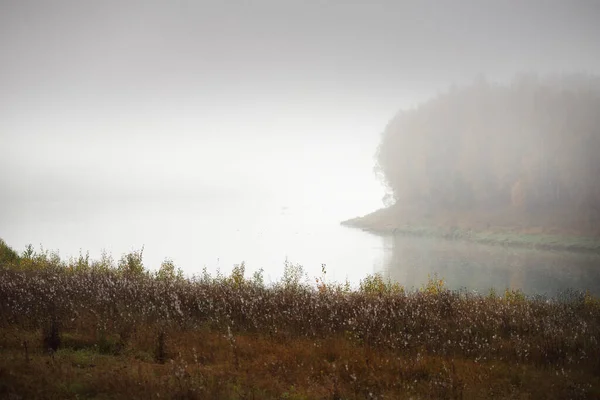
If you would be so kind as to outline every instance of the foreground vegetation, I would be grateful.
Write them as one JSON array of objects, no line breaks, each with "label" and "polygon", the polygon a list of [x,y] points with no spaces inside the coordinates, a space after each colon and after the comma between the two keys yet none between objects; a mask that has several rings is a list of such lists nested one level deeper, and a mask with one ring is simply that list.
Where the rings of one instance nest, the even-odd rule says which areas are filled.
[{"label": "foreground vegetation", "polygon": [[446,290],[443,281],[434,277],[421,289],[410,292],[378,275],[365,277],[357,288],[327,282],[325,275],[308,282],[300,266],[285,262],[282,281],[273,285],[264,285],[260,271],[246,279],[244,264],[235,266],[229,276],[204,274],[187,278],[168,260],[155,273],[143,268],[142,251],[126,254],[116,263],[106,254],[95,262],[84,256],[64,262],[55,254],[29,248],[19,255],[1,242],[0,253],[0,398],[199,398],[254,399],[271,398],[306,399],[423,398],[600,398],[600,301],[586,294],[568,293],[557,299],[530,298],[513,291],[485,296]]}]

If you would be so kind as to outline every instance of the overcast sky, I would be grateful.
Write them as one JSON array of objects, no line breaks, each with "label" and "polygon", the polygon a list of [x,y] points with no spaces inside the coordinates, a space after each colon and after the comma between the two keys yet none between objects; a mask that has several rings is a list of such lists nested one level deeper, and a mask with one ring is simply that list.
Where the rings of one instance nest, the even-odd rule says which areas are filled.
[{"label": "overcast sky", "polygon": [[276,193],[284,199],[299,197],[313,205],[327,197],[337,202],[349,197],[347,212],[369,211],[383,195],[372,174],[373,152],[387,121],[402,107],[409,107],[454,83],[469,81],[482,74],[491,78],[506,78],[517,72],[600,72],[600,1],[333,1],[128,1],[54,1],[0,0],[0,149],[1,219],[18,212],[23,201],[68,201],[73,198],[160,197],[167,191],[173,197],[220,199]]}]

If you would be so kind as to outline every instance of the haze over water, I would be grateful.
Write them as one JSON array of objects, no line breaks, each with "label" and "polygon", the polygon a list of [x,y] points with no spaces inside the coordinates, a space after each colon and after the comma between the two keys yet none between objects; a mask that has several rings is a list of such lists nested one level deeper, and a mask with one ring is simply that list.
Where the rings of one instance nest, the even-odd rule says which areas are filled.
[{"label": "haze over water", "polygon": [[[91,185],[81,192],[62,198],[63,188],[59,188],[52,199],[44,202],[23,198],[18,212],[6,213],[4,219],[5,239],[21,250],[27,243],[41,244],[50,249],[59,249],[63,255],[77,255],[80,248],[96,257],[104,247],[117,258],[123,253],[145,245],[144,258],[148,267],[157,268],[165,257],[170,257],[189,274],[200,272],[205,265],[213,274],[218,266],[226,273],[234,264],[245,260],[249,271],[265,268],[265,277],[277,278],[281,273],[286,255],[291,262],[303,264],[308,270],[320,273],[322,263],[329,265],[331,277],[357,279],[372,269],[374,260],[373,247],[381,247],[379,238],[338,226],[342,219],[377,208],[381,205],[382,190],[372,173],[372,144],[353,148],[346,142],[343,152],[336,152],[333,145],[313,143],[312,149],[284,149],[273,146],[282,155],[271,155],[267,147],[258,155],[226,145],[221,149],[214,145],[193,155],[184,145],[177,153],[179,158],[167,155],[162,158],[173,158],[165,165],[180,165],[186,162],[202,164],[201,170],[181,172],[172,179],[160,179],[163,162],[148,161],[145,168],[150,169],[158,181],[157,187],[143,186],[134,175],[130,179],[131,189],[109,181],[105,186],[96,188]],[[214,180],[210,178],[211,171],[230,168],[228,179]],[[252,173],[261,175],[258,183],[252,182]],[[159,151],[147,159],[161,158]],[[241,167],[236,172],[234,162]],[[365,153],[360,164],[361,151]]]}]

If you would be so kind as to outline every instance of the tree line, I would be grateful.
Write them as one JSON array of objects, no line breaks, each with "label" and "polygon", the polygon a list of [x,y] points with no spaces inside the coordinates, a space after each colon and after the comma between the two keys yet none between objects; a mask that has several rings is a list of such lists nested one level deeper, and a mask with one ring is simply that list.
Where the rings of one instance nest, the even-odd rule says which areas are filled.
[{"label": "tree line", "polygon": [[423,205],[433,209],[486,209],[511,208],[527,212],[538,209],[571,211],[584,214],[597,223],[600,218],[600,77],[586,75],[565,75],[542,78],[535,75],[519,75],[506,84],[494,83],[481,79],[463,87],[453,87],[415,108],[399,112],[390,122],[383,133],[376,157],[377,161],[376,169],[381,175],[396,203],[400,205]]}]

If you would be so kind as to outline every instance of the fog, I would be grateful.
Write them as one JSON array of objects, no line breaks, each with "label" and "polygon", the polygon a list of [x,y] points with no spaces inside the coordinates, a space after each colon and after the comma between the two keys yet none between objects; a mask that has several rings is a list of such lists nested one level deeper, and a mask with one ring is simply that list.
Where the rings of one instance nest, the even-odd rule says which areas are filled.
[{"label": "fog", "polygon": [[203,266],[226,269],[245,259],[250,272],[264,267],[267,276],[278,277],[285,257],[305,265],[309,272],[320,271],[321,262],[331,267],[334,278],[356,280],[388,261],[379,238],[338,226],[341,220],[380,209],[385,189],[374,171],[376,152],[387,124],[401,109],[412,109],[440,92],[482,76],[504,82],[517,73],[600,73],[600,3],[593,1],[458,1],[447,7],[432,1],[307,2],[255,1],[218,2],[198,1],[15,1],[1,1],[0,5],[0,236],[19,251],[29,243],[59,250],[62,256],[77,255],[80,248],[97,256],[104,247],[117,256],[144,245],[146,266],[153,269],[169,256],[188,273],[198,273]]}]

